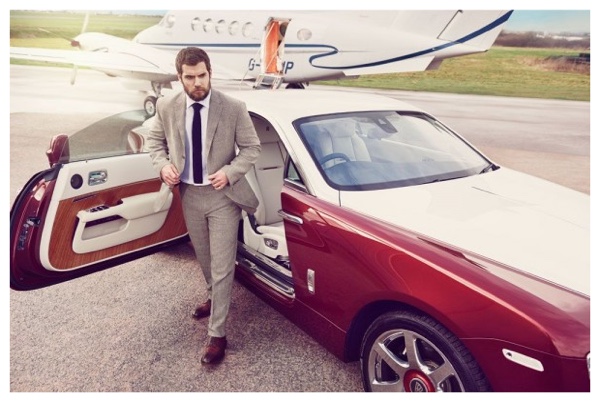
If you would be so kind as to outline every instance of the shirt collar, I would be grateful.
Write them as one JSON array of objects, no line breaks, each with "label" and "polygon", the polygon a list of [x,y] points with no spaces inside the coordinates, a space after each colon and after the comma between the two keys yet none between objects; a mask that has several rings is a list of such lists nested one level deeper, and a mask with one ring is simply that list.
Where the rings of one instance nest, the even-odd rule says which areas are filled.
[{"label": "shirt collar", "polygon": [[209,92],[209,93],[206,98],[201,101],[197,102],[193,100],[186,94],[186,110],[194,103],[199,103],[205,108],[207,108],[209,105],[212,92],[212,88]]}]

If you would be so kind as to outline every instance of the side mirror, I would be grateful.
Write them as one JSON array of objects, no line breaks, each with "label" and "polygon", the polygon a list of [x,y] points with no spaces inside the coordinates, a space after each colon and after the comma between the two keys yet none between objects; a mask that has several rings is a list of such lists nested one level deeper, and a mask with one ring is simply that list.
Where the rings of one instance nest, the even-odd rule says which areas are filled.
[{"label": "side mirror", "polygon": [[64,134],[58,134],[51,139],[50,145],[46,153],[50,166],[52,167],[61,161],[69,160],[69,148],[68,135]]}]

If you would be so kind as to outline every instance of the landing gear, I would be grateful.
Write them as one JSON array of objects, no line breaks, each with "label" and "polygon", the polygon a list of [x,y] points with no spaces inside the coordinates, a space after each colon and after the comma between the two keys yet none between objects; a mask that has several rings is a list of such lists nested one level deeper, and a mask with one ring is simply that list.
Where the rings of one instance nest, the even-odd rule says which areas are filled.
[{"label": "landing gear", "polygon": [[304,89],[305,87],[306,86],[302,83],[290,83],[286,85],[286,89]]},{"label": "landing gear", "polygon": [[144,104],[144,110],[148,116],[149,117],[153,117],[156,112],[156,107],[157,97],[155,96],[147,96],[144,101],[143,106]]},{"label": "landing gear", "polygon": [[156,105],[157,99],[163,95],[161,93],[163,88],[172,88],[170,82],[168,81],[163,82],[151,81],[152,90],[154,93],[154,95],[150,95],[145,98],[143,104],[144,110],[149,118],[154,116],[156,112]]}]

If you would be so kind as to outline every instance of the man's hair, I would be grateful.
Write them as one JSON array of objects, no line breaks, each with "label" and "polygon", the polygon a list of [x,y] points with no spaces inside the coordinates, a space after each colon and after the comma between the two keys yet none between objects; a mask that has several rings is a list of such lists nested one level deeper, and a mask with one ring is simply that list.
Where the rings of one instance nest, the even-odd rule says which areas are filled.
[{"label": "man's hair", "polygon": [[208,54],[203,50],[199,48],[195,47],[187,47],[180,50],[176,57],[176,69],[179,75],[183,72],[182,66],[184,65],[194,66],[199,63],[204,62],[209,73],[213,72],[211,69],[210,60]]}]

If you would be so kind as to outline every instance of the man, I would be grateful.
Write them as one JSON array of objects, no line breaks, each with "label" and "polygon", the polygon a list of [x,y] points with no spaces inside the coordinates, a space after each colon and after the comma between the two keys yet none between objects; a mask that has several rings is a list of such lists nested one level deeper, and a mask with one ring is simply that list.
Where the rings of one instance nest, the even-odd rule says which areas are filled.
[{"label": "man", "polygon": [[154,122],[147,139],[147,148],[164,184],[172,188],[179,185],[186,226],[207,283],[208,299],[194,310],[193,317],[199,319],[209,316],[208,341],[201,360],[203,364],[218,363],[223,359],[227,345],[225,329],[234,274],[238,227],[242,209],[251,214],[255,212],[259,201],[244,176],[260,155],[260,143],[244,103],[211,88],[211,77],[212,71],[208,55],[201,49],[193,47],[181,49],[176,58],[176,66],[179,80],[183,86],[184,91],[168,98],[159,98]]}]

